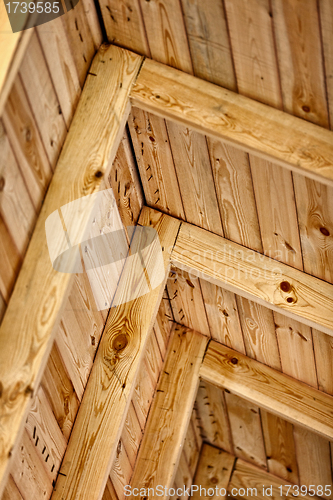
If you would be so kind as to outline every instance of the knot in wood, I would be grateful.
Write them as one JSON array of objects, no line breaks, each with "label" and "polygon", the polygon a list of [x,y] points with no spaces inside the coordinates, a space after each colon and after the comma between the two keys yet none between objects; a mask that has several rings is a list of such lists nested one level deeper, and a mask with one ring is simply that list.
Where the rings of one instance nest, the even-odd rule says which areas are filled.
[{"label": "knot in wood", "polygon": [[287,281],[282,281],[280,284],[280,288],[283,292],[287,293],[291,291],[291,284]]},{"label": "knot in wood", "polygon": [[118,352],[122,350],[126,347],[128,343],[128,339],[126,334],[119,334],[113,341],[112,348]]},{"label": "knot in wood", "polygon": [[216,477],[212,477],[210,481],[212,484],[217,484],[218,483],[218,479]]},{"label": "knot in wood", "polygon": [[5,180],[3,176],[0,176],[0,192],[4,190],[5,184]]},{"label": "knot in wood", "polygon": [[235,365],[238,364],[238,359],[234,357],[231,359],[231,363]]}]

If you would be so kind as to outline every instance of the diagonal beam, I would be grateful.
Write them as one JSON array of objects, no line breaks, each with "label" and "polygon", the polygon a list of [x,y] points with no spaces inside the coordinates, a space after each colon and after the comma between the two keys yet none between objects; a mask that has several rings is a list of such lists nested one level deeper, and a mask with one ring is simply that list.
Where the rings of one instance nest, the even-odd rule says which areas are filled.
[{"label": "diagonal beam", "polygon": [[333,397],[309,386],[278,371],[216,342],[211,341],[206,352],[200,372],[202,378],[215,385],[222,387],[251,402],[291,422],[305,427],[331,440],[333,439]]},{"label": "diagonal beam", "polygon": [[133,105],[196,130],[207,135],[217,138],[250,152],[319,181],[333,185],[333,132],[273,108],[157,62],[147,59],[144,63],[138,79],[131,93],[131,98]]},{"label": "diagonal beam", "polygon": [[[67,500],[71,499],[90,500],[101,500],[116,451],[123,425],[131,399],[136,375],[147,337],[152,327],[162,296],[167,274],[158,286],[139,298],[125,303],[111,309],[82,401],[71,435],[54,491],[52,500]],[[178,233],[180,222],[159,213],[151,214],[144,208],[138,221],[140,225],[153,227],[157,231],[162,248],[164,268],[168,269],[171,251]],[[126,291],[130,285],[130,279],[138,277],[127,275],[126,266],[131,260],[127,258],[118,288]],[[147,267],[155,265],[156,254],[152,253]]]},{"label": "diagonal beam", "polygon": [[174,265],[186,271],[242,296],[318,329],[332,336],[333,332],[333,285],[272,259],[231,241],[190,224],[182,223],[178,238],[171,258]]},{"label": "diagonal beam", "polygon": [[[60,316],[61,309],[70,287],[72,275],[55,271],[52,267],[45,235],[45,222],[48,216],[62,206],[91,193],[98,191],[104,173],[117,150],[129,112],[129,104],[128,95],[138,73],[142,61],[141,57],[116,47],[103,46],[95,57],[52,181],[35,228],[26,256],[0,330],[0,374],[1,414],[0,439],[0,481],[8,470],[9,458],[19,437],[32,394],[37,388]],[[79,223],[76,228],[78,241],[87,227]]]},{"label": "diagonal beam", "polygon": [[130,498],[145,498],[147,494],[136,496],[134,488],[142,489],[155,488],[160,484],[164,489],[153,497],[168,498],[164,493],[166,488],[172,487],[193,407],[199,382],[199,371],[207,343],[207,338],[191,330],[176,324],[171,336],[165,362],[149,414],[143,438],[135,466],[131,483],[131,489],[127,492],[134,492]]}]

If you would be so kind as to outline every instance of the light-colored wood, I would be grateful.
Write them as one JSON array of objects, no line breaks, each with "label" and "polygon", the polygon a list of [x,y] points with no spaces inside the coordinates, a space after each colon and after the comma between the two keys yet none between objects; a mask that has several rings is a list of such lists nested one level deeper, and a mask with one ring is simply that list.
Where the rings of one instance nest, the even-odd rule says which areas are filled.
[{"label": "light-colored wood", "polygon": [[138,449],[141,442],[142,436],[142,432],[140,426],[139,421],[134,408],[133,403],[131,403],[124,424],[121,440],[123,444],[132,469],[134,468],[136,458]]},{"label": "light-colored wood", "polygon": [[182,127],[171,121],[167,121],[167,125],[172,153],[180,189],[186,220],[191,223],[199,226],[211,231],[216,234],[223,235],[221,220],[216,196],[214,186],[213,178],[206,140],[204,136],[188,128]]},{"label": "light-colored wood", "polygon": [[69,127],[79,98],[81,93],[81,89],[76,67],[69,43],[66,34],[65,28],[61,17],[52,20],[52,23],[43,24],[37,27],[37,31],[40,42],[49,70],[67,128]]},{"label": "light-colored wood", "polygon": [[[128,302],[111,309],[104,332],[97,351],[95,360],[70,439],[52,498],[53,500],[68,499],[78,496],[82,499],[97,500],[102,497],[110,468],[114,458],[122,429],[130,403],[136,377],[148,333],[151,331],[164,286],[163,282],[147,294]],[[169,265],[170,251],[175,241],[179,227],[179,222],[159,213],[153,215],[146,209],[141,212],[139,224],[153,227],[157,232],[164,250],[162,254],[165,268]],[[123,275],[126,279],[126,263]]]},{"label": "light-colored wood", "polygon": [[3,297],[4,303],[8,303],[18,272],[22,262],[22,259],[2,217],[0,215],[0,256],[1,262],[0,285],[1,296]]},{"label": "light-colored wood", "polygon": [[[222,497],[222,499],[227,497],[227,494],[222,494],[227,491],[227,489],[232,473],[235,461],[235,457],[226,452],[211,446],[205,443],[202,448],[201,454],[193,484],[198,486],[198,491],[195,491],[191,498],[197,499],[202,498],[206,499],[210,498],[215,500]],[[206,490],[201,490],[200,488],[204,488]]]},{"label": "light-colored wood", "polygon": [[280,91],[280,86],[275,51],[269,0],[226,0],[225,5],[233,57],[239,93],[246,96],[260,101],[273,107],[281,109],[282,105]]},{"label": "light-colored wood", "polygon": [[49,160],[52,168],[54,168],[64,142],[66,134],[66,128],[57,96],[54,89],[53,85],[40,44],[36,32],[32,36],[19,72],[21,76],[23,85],[35,117],[42,140]]},{"label": "light-colored wood", "polygon": [[319,390],[326,392],[329,394],[333,395],[333,365],[332,361],[333,343],[333,338],[327,335],[322,332],[313,329],[313,344],[316,363],[316,367],[318,380],[318,384]]},{"label": "light-colored wood", "polygon": [[68,441],[69,437],[79,406],[79,401],[74,389],[73,385],[64,366],[63,361],[55,344],[54,344],[44,371],[41,384],[60,428],[67,441]]},{"label": "light-colored wood", "polygon": [[159,0],[151,2],[144,0],[139,0],[143,17],[152,59],[179,69],[188,73],[192,73],[192,66],[185,26],[183,21],[180,0]]},{"label": "light-colored wood", "polygon": [[281,368],[278,346],[275,331],[272,311],[256,303],[238,296],[236,298],[246,351],[248,356],[261,362],[278,370],[282,369]]},{"label": "light-colored wood", "polygon": [[210,331],[211,335],[213,339],[236,350],[245,354],[245,349],[242,331],[239,318],[235,295],[227,290],[225,290],[205,280],[200,280],[200,285]]},{"label": "light-colored wood", "polygon": [[205,355],[204,361],[200,371],[202,378],[218,386],[222,387],[247,400],[293,423],[295,422],[329,439],[333,437],[332,405],[333,401],[332,397],[250,358],[239,353],[214,341],[211,341]]},{"label": "light-colored wood", "polygon": [[108,479],[105,490],[103,495],[102,500],[118,500],[118,498],[115,490],[110,478],[108,478]]},{"label": "light-colored wood", "polygon": [[284,108],[287,112],[318,124],[324,127],[328,127],[328,118],[325,88],[320,28],[317,4],[316,0],[306,0],[302,2],[301,9],[298,0],[288,0],[284,2],[272,0],[272,10],[277,53],[281,80],[281,86]]},{"label": "light-colored wood", "polygon": [[265,447],[267,458],[268,471],[273,474],[295,484],[299,484],[298,470],[293,433],[293,425],[279,417],[263,410],[261,410],[261,418]]},{"label": "light-colored wood", "polygon": [[185,272],[172,267],[167,283],[167,287],[174,318],[177,323],[187,326],[209,337],[210,337],[210,332],[206,314],[205,307],[201,291],[199,279]]},{"label": "light-colored wood", "polygon": [[4,299],[0,291],[0,324],[1,326],[2,319],[4,315],[6,308],[6,304]]},{"label": "light-colored wood", "polygon": [[234,72],[228,33],[223,5],[221,2],[214,0],[209,2],[205,2],[186,0],[181,0],[182,9],[186,28],[187,36],[192,58],[193,68],[195,76],[227,88],[236,92],[236,82]]},{"label": "light-colored wood", "polygon": [[10,475],[9,478],[1,500],[24,500],[13,479]]},{"label": "light-colored wood", "polygon": [[39,212],[46,191],[52,176],[52,172],[50,166],[33,113],[27,98],[19,74],[13,84],[3,115],[3,122],[10,142],[15,152],[15,155],[30,195],[33,204],[37,212]]},{"label": "light-colored wood", "polygon": [[103,37],[102,30],[99,18],[96,7],[93,0],[82,0],[82,2],[84,9],[85,16],[89,27],[96,51],[98,50],[103,42]]},{"label": "light-colored wood", "polygon": [[[294,432],[296,451],[299,473],[299,479],[300,485],[314,485],[318,495],[318,491],[316,487],[321,486],[330,485],[332,488],[332,471],[330,461],[330,445],[329,441],[295,425]],[[326,495],[323,491],[319,496],[326,498],[333,499],[332,490],[330,495]]]},{"label": "light-colored wood", "polygon": [[124,487],[129,484],[130,479],[132,474],[132,468],[130,463],[124,446],[122,441],[120,440],[118,444],[115,458],[110,475],[111,480],[116,493],[119,500],[126,498],[124,494]]},{"label": "light-colored wood", "polygon": [[193,423],[192,416],[187,430],[186,437],[184,443],[183,450],[182,454],[184,454],[190,473],[190,477],[193,479],[195,473],[201,450],[198,445]]},{"label": "light-colored wood", "polygon": [[131,94],[132,103],[136,106],[182,124],[199,132],[221,139],[238,146],[242,149],[255,152],[259,156],[332,185],[333,175],[333,160],[332,133],[312,124],[250,99],[196,78],[154,61],[146,60]]},{"label": "light-colored wood", "polygon": [[[15,442],[25,414],[30,402],[30,395],[36,389],[51,346],[52,333],[55,329],[71,278],[71,274],[59,273],[52,268],[45,236],[45,220],[55,210],[67,203],[97,190],[101,180],[99,172],[103,173],[118,145],[119,131],[127,117],[129,91],[140,65],[141,58],[115,47],[104,47],[95,58],[92,70],[97,75],[89,77],[76,113],[40,215],[21,272],[1,326],[0,345],[3,417],[1,431],[1,437],[0,478],[4,476],[9,461],[8,454]],[[104,106],[107,99],[109,106]]]},{"label": "light-colored wood", "polygon": [[[262,499],[269,497],[273,500],[285,500],[291,496],[293,491],[298,491],[292,489],[293,485],[270,474],[240,459],[238,459],[227,490],[236,498],[241,498],[250,499],[254,497]],[[312,498],[318,500],[317,496],[302,495],[302,498],[309,500]],[[237,494],[241,488],[240,494]],[[265,494],[263,493],[263,489],[265,490]],[[288,487],[289,484],[291,488]]]},{"label": "light-colored wood", "polygon": [[127,0],[126,3],[121,3],[117,0],[101,0],[100,5],[104,23],[109,42],[149,57],[150,52],[146,36],[144,23],[143,23],[139,0]]},{"label": "light-colored wood", "polygon": [[198,376],[203,355],[206,347],[207,339],[194,331],[188,331],[184,327],[176,326],[171,338],[164,366],[150,413],[131,482],[132,487],[146,488],[161,485],[170,488],[173,484],[187,429],[190,419],[199,381]]},{"label": "light-colored wood", "polygon": [[333,129],[333,85],[332,81],[333,73],[333,43],[332,39],[333,33],[333,6],[330,0],[324,0],[319,3],[319,16],[320,20],[324,59],[326,78],[326,82],[327,95],[330,119],[330,128]]},{"label": "light-colored wood", "polygon": [[145,427],[148,415],[153,398],[154,394],[155,387],[152,382],[149,376],[148,368],[147,363],[145,358],[143,358],[135,382],[133,393],[132,401],[142,432],[144,432]]},{"label": "light-colored wood", "polygon": [[175,490],[175,495],[170,495],[169,500],[187,500],[188,497],[187,492],[192,483],[193,477],[190,470],[184,453],[184,449],[183,448],[180,458],[176,473],[174,482],[173,487]]},{"label": "light-colored wood", "polygon": [[204,380],[200,380],[200,382],[196,399],[196,413],[200,421],[202,428],[203,439],[210,444],[223,449],[233,454],[233,445],[228,416],[224,394],[221,389],[209,383]]},{"label": "light-colored wood", "polygon": [[178,180],[176,174],[165,121],[161,118],[133,107],[129,119],[129,126],[133,145],[147,204],[152,207],[184,220],[185,218],[182,200],[180,194]]},{"label": "light-colored wood", "polygon": [[262,432],[261,422],[259,408],[253,404],[233,394],[226,392],[225,396],[235,454],[236,456],[263,468],[267,468],[265,451]]},{"label": "light-colored wood", "polygon": [[332,335],[333,321],[333,306],[331,285],[244,247],[236,244],[202,229],[183,222],[171,258],[174,265],[189,272],[267,307],[303,322],[311,326],[318,326],[323,331]]},{"label": "light-colored wood", "polygon": [[173,315],[168,294],[166,288],[163,293],[162,301],[161,302],[154,326],[154,330],[161,354],[163,360],[165,359],[165,355],[171,332],[171,328],[173,319]]}]

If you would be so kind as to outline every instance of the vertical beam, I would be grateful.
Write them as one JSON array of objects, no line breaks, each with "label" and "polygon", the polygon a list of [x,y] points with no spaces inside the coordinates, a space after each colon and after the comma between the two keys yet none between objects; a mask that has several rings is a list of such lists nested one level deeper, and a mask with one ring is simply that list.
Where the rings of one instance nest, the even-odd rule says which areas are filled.
[{"label": "vertical beam", "polygon": [[[60,207],[88,194],[98,191],[103,174],[110,163],[117,149],[128,116],[129,106],[128,96],[140,68],[142,58],[136,55],[115,47],[102,46],[94,60],[46,198],[35,228],[25,259],[0,330],[0,374],[1,414],[0,441],[0,482],[8,470],[9,460],[21,431],[31,398],[38,384],[52,344],[53,333],[57,326],[62,306],[69,290],[72,274],[56,272],[52,267],[45,235],[45,222],[48,216]],[[77,242],[84,233],[86,227],[78,221],[77,228]]]},{"label": "vertical beam", "polygon": [[[116,452],[119,439],[131,400],[135,379],[148,334],[152,328],[163,291],[167,273],[160,285],[141,297],[117,306],[111,309],[78,414],[53,494],[52,500],[101,500],[107,480]],[[150,214],[149,210],[143,209],[139,221],[139,225],[150,226],[157,231],[162,248],[164,268],[168,269],[171,251],[173,247],[179,230],[180,222],[161,213]],[[129,286],[129,280],[134,276],[127,276],[126,267],[130,259],[127,259],[118,289]],[[148,266],[154,265],[156,255],[152,252]]]},{"label": "vertical beam", "polygon": [[[177,324],[173,331],[170,341],[165,362],[152,406],[149,415],[145,431],[139,452],[131,483],[132,490],[136,488],[152,488],[156,489],[159,484],[168,489],[172,487],[191,415],[199,381],[199,372],[207,342],[207,338],[192,330]],[[161,498],[168,498],[168,495],[157,495]],[[140,495],[143,499],[148,494]],[[132,494],[131,498],[139,498]]]}]

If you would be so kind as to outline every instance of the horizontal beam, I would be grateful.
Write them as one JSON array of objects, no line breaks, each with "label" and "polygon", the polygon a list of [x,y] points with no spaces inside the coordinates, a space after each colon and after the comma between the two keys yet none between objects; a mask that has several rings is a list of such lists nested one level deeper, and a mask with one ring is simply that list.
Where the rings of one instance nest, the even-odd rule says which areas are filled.
[{"label": "horizontal beam", "polygon": [[[168,272],[162,273],[162,278],[159,285],[145,295],[112,308],[108,317],[105,329],[99,345],[93,366],[75,422],[51,500],[101,500],[112,464],[116,455],[117,447],[131,400],[137,374],[147,338],[152,329],[161,300]],[[140,215],[139,224],[156,229],[162,249],[163,260],[159,263],[168,271],[169,265],[170,253],[178,233],[180,222],[158,212],[151,218],[144,208]],[[138,280],[136,265],[127,269],[127,265],[131,263],[131,259],[127,258],[117,291],[122,290],[126,292],[134,279],[137,287],[142,285]],[[156,252],[152,251],[145,259],[146,269],[155,271]],[[141,280],[146,281],[145,275],[141,273]],[[161,251],[156,246],[155,251]],[[131,247],[135,239],[135,232]]]},{"label": "horizontal beam", "polygon": [[333,439],[333,397],[315,389],[276,370],[216,342],[211,341],[206,352],[200,372],[200,376],[209,382],[228,390],[237,395],[291,422],[305,427],[331,440]]},{"label": "horizontal beam", "polygon": [[291,115],[225,89],[157,62],[146,59],[131,93],[131,98],[133,105],[196,130],[209,136],[215,137],[268,160],[333,186],[333,132]]},{"label": "horizontal beam", "polygon": [[187,223],[182,223],[177,241],[171,257],[173,264],[177,267],[235,293],[318,329],[332,336],[333,332],[333,285],[249,249],[224,238]]},{"label": "horizontal beam", "polygon": [[[0,482],[8,469],[9,458],[22,429],[31,398],[38,385],[60,317],[61,310],[68,293],[73,274],[53,270],[46,239],[45,226],[46,219],[64,205],[71,208],[70,202],[98,191],[103,175],[118,147],[128,115],[129,108],[128,97],[130,89],[137,75],[142,61],[141,57],[116,47],[103,46],[95,57],[72,123],[39,217],[18,278],[0,329],[1,424],[0,429]],[[52,224],[51,231],[56,232],[53,236],[55,245],[64,240],[64,230],[57,215],[61,233]],[[77,242],[88,227],[75,217]]]},{"label": "horizontal beam", "polygon": [[[172,487],[191,415],[199,383],[199,370],[207,343],[207,338],[180,325],[176,325],[171,336],[165,362],[149,414],[143,438],[136,462],[131,483],[131,488],[156,488],[159,484],[168,489]],[[160,495],[161,500],[169,495]],[[147,495],[140,495],[141,499]],[[133,495],[131,498],[138,498]]]}]

